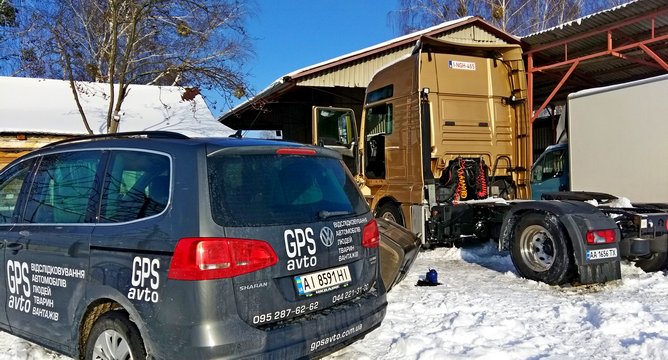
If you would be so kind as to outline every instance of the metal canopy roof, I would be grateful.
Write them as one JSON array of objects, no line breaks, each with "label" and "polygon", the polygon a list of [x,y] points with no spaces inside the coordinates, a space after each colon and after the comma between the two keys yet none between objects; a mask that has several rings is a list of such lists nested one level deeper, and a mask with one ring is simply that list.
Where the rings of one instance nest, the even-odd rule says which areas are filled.
[{"label": "metal canopy roof", "polygon": [[529,100],[533,100],[530,108],[536,109],[534,119],[550,103],[563,102],[569,93],[588,88],[611,85],[668,73],[668,2],[664,0],[636,0],[614,8],[590,15],[523,38],[530,86]]},{"label": "metal canopy roof", "polygon": [[294,71],[283,76],[251,99],[241,104],[229,112],[221,116],[218,120],[234,128],[243,128],[250,123],[262,118],[257,112],[269,108],[274,104],[285,100],[289,97],[288,93],[294,93],[300,88],[321,89],[317,91],[331,91],[336,88],[350,89],[360,106],[363,101],[363,92],[376,71],[386,65],[397,60],[405,55],[410,54],[417,40],[422,36],[429,36],[440,39],[445,39],[467,44],[483,43],[508,44],[520,44],[521,40],[497,28],[478,17],[467,17],[447,22],[351,53]]},{"label": "metal canopy roof", "polygon": [[[636,0],[522,38],[521,42],[525,51],[529,84],[529,104],[531,109],[535,109],[533,120],[549,103],[558,104],[564,102],[568,94],[579,90],[621,83],[664,74],[668,71],[668,0]],[[516,44],[519,40],[477,17],[469,17],[448,22],[298,70],[283,76],[257,95],[221,117],[220,121],[234,128],[243,128],[255,119],[265,117],[258,113],[300,88],[323,92],[340,91],[350,89],[349,99],[357,99],[376,70],[410,52],[416,40],[423,35],[463,42],[490,42]]]}]

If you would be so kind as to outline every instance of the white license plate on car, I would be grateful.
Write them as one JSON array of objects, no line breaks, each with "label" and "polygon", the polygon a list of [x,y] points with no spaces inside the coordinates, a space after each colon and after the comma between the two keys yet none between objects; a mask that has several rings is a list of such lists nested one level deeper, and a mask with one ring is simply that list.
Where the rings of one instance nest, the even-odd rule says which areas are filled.
[{"label": "white license plate on car", "polygon": [[617,256],[617,249],[615,248],[609,248],[605,249],[589,250],[586,253],[587,260],[593,260],[618,257]]},{"label": "white license plate on car", "polygon": [[325,289],[332,289],[340,285],[345,284],[351,281],[351,275],[348,266],[343,266],[341,267],[333,268],[317,272],[295,276],[294,279],[299,294],[302,295],[310,294]]}]

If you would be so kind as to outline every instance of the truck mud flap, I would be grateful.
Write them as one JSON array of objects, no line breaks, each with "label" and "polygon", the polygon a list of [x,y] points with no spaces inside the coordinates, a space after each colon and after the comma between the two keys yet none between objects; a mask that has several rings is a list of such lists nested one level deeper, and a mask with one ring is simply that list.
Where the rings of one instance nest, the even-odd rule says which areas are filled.
[{"label": "truck mud flap", "polygon": [[380,236],[380,258],[381,276],[387,290],[388,291],[395,285],[404,279],[406,275],[412,266],[419,252],[421,243],[418,237],[403,227],[393,222],[378,218],[376,220],[378,225]]},{"label": "truck mud flap", "polygon": [[606,263],[583,265],[578,266],[579,276],[579,281],[582,285],[586,284],[603,283],[616,280],[621,279],[621,267],[619,261],[614,261]]}]

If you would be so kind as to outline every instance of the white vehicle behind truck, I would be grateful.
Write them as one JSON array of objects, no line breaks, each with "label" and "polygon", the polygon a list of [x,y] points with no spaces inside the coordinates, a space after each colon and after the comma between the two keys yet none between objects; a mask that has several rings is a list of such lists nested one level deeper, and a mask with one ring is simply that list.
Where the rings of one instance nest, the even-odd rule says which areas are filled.
[{"label": "white vehicle behind truck", "polygon": [[646,239],[645,245],[632,249],[621,248],[622,256],[636,261],[639,266],[646,270],[657,270],[665,268],[667,255],[666,224],[666,214],[668,206],[668,152],[664,150],[665,135],[668,131],[668,100],[668,74],[656,77],[602,88],[589,89],[569,95],[565,114],[560,121],[565,127],[567,142],[548,147],[532,168],[531,190],[533,199],[571,199],[594,200],[605,204],[617,197],[627,198],[632,202],[619,209],[619,203],[605,211],[614,216],[623,233]]}]

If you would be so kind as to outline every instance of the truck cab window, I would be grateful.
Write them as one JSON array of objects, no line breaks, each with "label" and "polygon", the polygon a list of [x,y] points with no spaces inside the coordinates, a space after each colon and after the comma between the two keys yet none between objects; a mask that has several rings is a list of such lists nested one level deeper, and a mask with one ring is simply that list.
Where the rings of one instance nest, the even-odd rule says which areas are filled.
[{"label": "truck cab window", "polygon": [[327,109],[320,109],[318,112],[318,119],[317,123],[318,129],[318,145],[340,145],[348,147],[355,141],[352,129],[353,125],[353,118],[351,110]]},{"label": "truck cab window", "polygon": [[393,129],[393,113],[392,104],[383,104],[366,109],[366,116],[365,133],[366,150],[365,154],[366,160],[366,165],[365,172],[367,177],[373,179],[380,179],[385,178],[385,140],[386,135],[391,134]]},{"label": "truck cab window", "polygon": [[392,109],[392,104],[384,104],[367,109],[366,120],[367,137],[382,134],[391,134],[393,126]]}]

